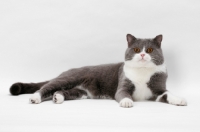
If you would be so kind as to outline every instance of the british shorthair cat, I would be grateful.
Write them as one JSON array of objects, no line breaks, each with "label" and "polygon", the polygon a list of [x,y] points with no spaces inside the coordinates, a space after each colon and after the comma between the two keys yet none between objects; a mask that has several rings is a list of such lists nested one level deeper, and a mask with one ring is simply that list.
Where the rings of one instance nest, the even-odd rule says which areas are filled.
[{"label": "british shorthair cat", "polygon": [[62,73],[62,74],[55,78],[51,80],[43,82],[37,83],[20,83],[20,82],[13,84],[10,88],[10,94],[15,95],[30,93],[34,93],[30,98],[30,103],[34,104],[38,104],[50,98],[56,103],[59,104],[65,100],[86,99],[114,99],[118,102],[121,107],[131,107],[134,105],[134,101],[153,100],[159,102],[163,102],[175,105],[182,106],[188,105],[185,99],[177,97],[170,93],[166,88],[167,72],[161,47],[162,35],[159,35],[154,38],[150,39],[141,39],[137,38],[130,34],[127,34],[126,39],[127,37],[128,46],[125,53],[125,58],[124,62],[113,64],[108,64],[93,66],[89,66],[78,68],[71,69]]}]

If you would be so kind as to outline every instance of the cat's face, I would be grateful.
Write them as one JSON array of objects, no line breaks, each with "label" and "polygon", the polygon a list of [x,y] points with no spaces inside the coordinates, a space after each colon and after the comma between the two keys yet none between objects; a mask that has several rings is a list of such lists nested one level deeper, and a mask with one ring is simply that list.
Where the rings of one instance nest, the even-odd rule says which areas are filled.
[{"label": "cat's face", "polygon": [[134,67],[153,67],[157,65],[160,65],[164,63],[164,60],[161,48],[162,35],[159,35],[157,36],[153,39],[138,39],[133,36],[129,34],[127,34],[128,47],[125,54],[125,63],[127,66]]}]

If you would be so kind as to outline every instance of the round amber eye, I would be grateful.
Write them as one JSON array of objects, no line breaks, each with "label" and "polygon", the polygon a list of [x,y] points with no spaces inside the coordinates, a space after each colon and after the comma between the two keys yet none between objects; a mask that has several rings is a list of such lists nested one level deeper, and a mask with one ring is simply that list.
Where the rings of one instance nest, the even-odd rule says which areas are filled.
[{"label": "round amber eye", "polygon": [[140,51],[140,49],[138,48],[134,48],[134,51],[137,53],[141,52]]},{"label": "round amber eye", "polygon": [[153,51],[153,49],[151,48],[149,48],[145,51],[148,53],[154,52]]}]

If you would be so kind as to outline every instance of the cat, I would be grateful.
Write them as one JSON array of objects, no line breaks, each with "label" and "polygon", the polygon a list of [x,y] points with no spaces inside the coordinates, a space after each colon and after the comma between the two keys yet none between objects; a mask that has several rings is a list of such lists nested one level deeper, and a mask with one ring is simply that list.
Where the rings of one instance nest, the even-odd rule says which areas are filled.
[{"label": "cat", "polygon": [[16,95],[28,93],[34,93],[30,98],[30,103],[34,104],[38,104],[48,99],[49,98],[53,99],[53,103],[60,104],[65,100],[86,99],[115,99],[119,104],[122,107],[128,108],[133,106],[134,101],[153,100],[158,102],[162,102],[174,105],[181,106],[186,106],[187,104],[186,100],[182,98],[175,96],[169,92],[166,88],[166,82],[168,77],[161,46],[162,39],[162,35],[159,35],[154,38],[148,39],[143,39],[137,38],[130,34],[127,34],[126,37],[128,45],[125,54],[125,61],[120,63],[112,64],[108,64],[93,66],[89,66],[78,68],[71,69],[63,73],[54,79],[48,81],[37,83],[14,83],[10,88],[10,92],[12,95]]}]

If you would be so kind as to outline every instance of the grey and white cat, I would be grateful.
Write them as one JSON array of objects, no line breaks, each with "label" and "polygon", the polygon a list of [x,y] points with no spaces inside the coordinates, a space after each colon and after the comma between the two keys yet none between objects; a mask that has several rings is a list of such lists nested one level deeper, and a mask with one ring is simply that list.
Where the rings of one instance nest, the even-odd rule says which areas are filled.
[{"label": "grey and white cat", "polygon": [[125,61],[120,63],[114,64],[109,64],[94,66],[88,66],[80,68],[71,69],[63,73],[54,79],[45,82],[37,83],[16,83],[11,86],[10,91],[11,95],[16,95],[28,93],[34,93],[30,98],[30,103],[34,104],[38,104],[50,98],[57,104],[61,103],[65,100],[84,99],[88,98],[93,99],[105,98],[114,99],[119,103],[121,107],[133,107],[134,101],[151,100],[168,103],[175,105],[184,106],[188,104],[185,99],[177,97],[173,95],[168,91],[166,89],[167,72],[161,47],[162,35],[159,35],[152,39],[142,39],[136,38],[130,34],[127,34],[128,47],[125,53]]}]

